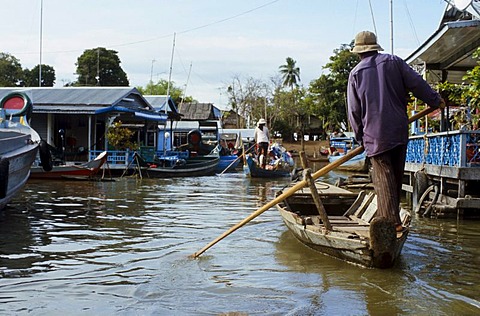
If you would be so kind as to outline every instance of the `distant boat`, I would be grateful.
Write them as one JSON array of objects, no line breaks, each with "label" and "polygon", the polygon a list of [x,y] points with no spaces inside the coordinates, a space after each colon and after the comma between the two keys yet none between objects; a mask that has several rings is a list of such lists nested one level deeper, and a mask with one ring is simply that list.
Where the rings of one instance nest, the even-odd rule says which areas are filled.
[{"label": "distant boat", "polygon": [[[0,107],[0,210],[4,208],[11,200],[23,187],[29,176],[31,166],[35,159],[38,151],[41,140],[37,132],[30,127],[27,122],[27,115],[32,111],[32,104],[29,98],[24,94],[15,92],[6,96],[1,100]],[[48,170],[48,162],[44,160],[44,166]],[[41,158],[45,158],[42,152]]]},{"label": "distant boat", "polygon": [[[340,137],[330,137],[330,154],[328,158],[329,163],[332,163],[345,155],[350,151],[358,147],[359,145],[355,140],[353,136],[344,136]],[[339,170],[354,171],[367,171],[368,167],[366,153],[362,151],[362,153],[352,158],[336,168]]]},{"label": "distant boat", "polygon": [[40,166],[32,166],[30,176],[30,178],[39,179],[90,179],[94,177],[102,167],[107,160],[107,153],[108,152],[104,151],[91,161],[80,164],[65,164],[54,166],[51,171],[46,171]]},{"label": "distant boat", "polygon": [[216,151],[209,155],[189,157],[187,158],[180,158],[180,156],[171,156],[163,158],[158,158],[151,162],[147,162],[139,153],[135,153],[132,162],[136,164],[138,169],[137,171],[143,176],[155,178],[187,177],[215,175],[220,158]]},{"label": "distant boat", "polygon": [[276,169],[269,165],[265,169],[258,166],[256,162],[253,159],[251,155],[247,155],[246,159],[249,170],[250,176],[253,178],[281,178],[292,177],[292,170],[291,166],[286,169],[281,169],[283,168]]}]

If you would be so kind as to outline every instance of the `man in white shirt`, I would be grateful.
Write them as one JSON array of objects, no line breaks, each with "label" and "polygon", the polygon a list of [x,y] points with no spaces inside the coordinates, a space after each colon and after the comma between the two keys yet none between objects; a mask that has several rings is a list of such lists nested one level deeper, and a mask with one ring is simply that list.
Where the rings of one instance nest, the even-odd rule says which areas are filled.
[{"label": "man in white shirt", "polygon": [[262,118],[258,121],[254,136],[255,142],[257,144],[259,159],[260,164],[262,168],[265,168],[266,164],[269,142],[269,135],[268,128],[264,125],[266,125],[266,120]]}]

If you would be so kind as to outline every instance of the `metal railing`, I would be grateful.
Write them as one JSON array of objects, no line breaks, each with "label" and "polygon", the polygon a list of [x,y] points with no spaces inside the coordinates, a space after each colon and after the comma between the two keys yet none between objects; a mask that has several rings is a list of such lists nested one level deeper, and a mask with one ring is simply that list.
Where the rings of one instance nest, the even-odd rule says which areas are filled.
[{"label": "metal railing", "polygon": [[411,163],[418,163],[442,166],[463,167],[480,167],[480,131],[453,131],[415,136],[411,136],[407,148],[406,162]]}]

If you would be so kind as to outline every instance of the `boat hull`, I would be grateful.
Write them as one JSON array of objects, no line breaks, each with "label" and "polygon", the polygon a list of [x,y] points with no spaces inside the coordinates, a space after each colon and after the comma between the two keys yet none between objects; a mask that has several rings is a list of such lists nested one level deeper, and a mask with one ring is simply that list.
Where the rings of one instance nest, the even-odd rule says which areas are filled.
[{"label": "boat hull", "polygon": [[46,171],[40,166],[32,166],[30,176],[30,178],[37,179],[60,179],[83,178],[91,178],[95,176],[105,163],[107,159],[107,153],[103,152],[97,157],[89,162],[77,165],[64,165],[54,166],[51,171]]},{"label": "boat hull", "polygon": [[220,156],[219,164],[217,165],[216,172],[218,173],[227,172],[231,172],[235,171],[238,166],[240,162],[239,156],[235,155],[227,155],[225,156]]},{"label": "boat hull", "polygon": [[287,170],[273,170],[265,169],[257,167],[257,166],[252,157],[248,156],[247,157],[247,162],[249,170],[250,177],[255,178],[285,178],[292,177],[292,175],[291,171]]},{"label": "boat hull", "polygon": [[37,155],[38,149],[38,143],[33,143],[31,140],[31,135],[7,131],[3,129],[0,129],[0,177],[1,181],[0,190],[0,210],[4,208],[11,200],[24,186],[30,174],[30,168]]},{"label": "boat hull", "polygon": [[[340,170],[351,171],[367,171],[368,167],[367,165],[365,152],[363,152],[340,165],[336,169]],[[328,158],[329,163],[332,163],[344,156],[345,155],[341,154],[336,156],[332,155],[331,154]]]},{"label": "boat hull", "polygon": [[217,167],[220,160],[219,156],[215,157],[200,156],[186,159],[186,163],[169,167],[163,167],[159,166],[147,168],[140,171],[145,175],[149,177],[158,178],[185,177],[210,176],[216,174]]},{"label": "boat hull", "polygon": [[277,209],[290,232],[303,244],[321,253],[352,263],[371,268],[389,268],[393,266],[400,254],[409,232],[409,224],[410,218],[408,213],[404,211],[402,216],[404,220],[405,230],[400,233],[396,233],[393,224],[384,218],[375,218],[376,208],[376,198],[372,192],[367,197],[363,191],[344,213],[335,210],[337,202],[330,201],[328,196],[333,197],[342,195],[349,197],[343,192],[322,195],[323,204],[332,229],[327,228],[313,203],[306,198],[305,194],[296,198],[297,193],[276,205]]}]

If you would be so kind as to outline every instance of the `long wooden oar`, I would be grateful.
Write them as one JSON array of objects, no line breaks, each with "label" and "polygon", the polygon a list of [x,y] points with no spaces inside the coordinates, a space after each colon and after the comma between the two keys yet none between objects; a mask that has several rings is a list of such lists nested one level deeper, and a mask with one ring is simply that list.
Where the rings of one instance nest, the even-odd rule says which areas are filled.
[{"label": "long wooden oar", "polygon": [[[246,218],[233,226],[203,248],[190,256],[195,259],[218,242],[229,235],[249,222],[264,212],[295,193],[308,185],[307,181],[302,180],[286,191],[251,214]],[[315,180],[356,156],[364,151],[364,146],[359,146],[338,159],[315,172],[312,176],[312,179]],[[416,114],[409,118],[409,123],[410,123],[426,115],[436,109],[429,107],[424,110]]]}]

